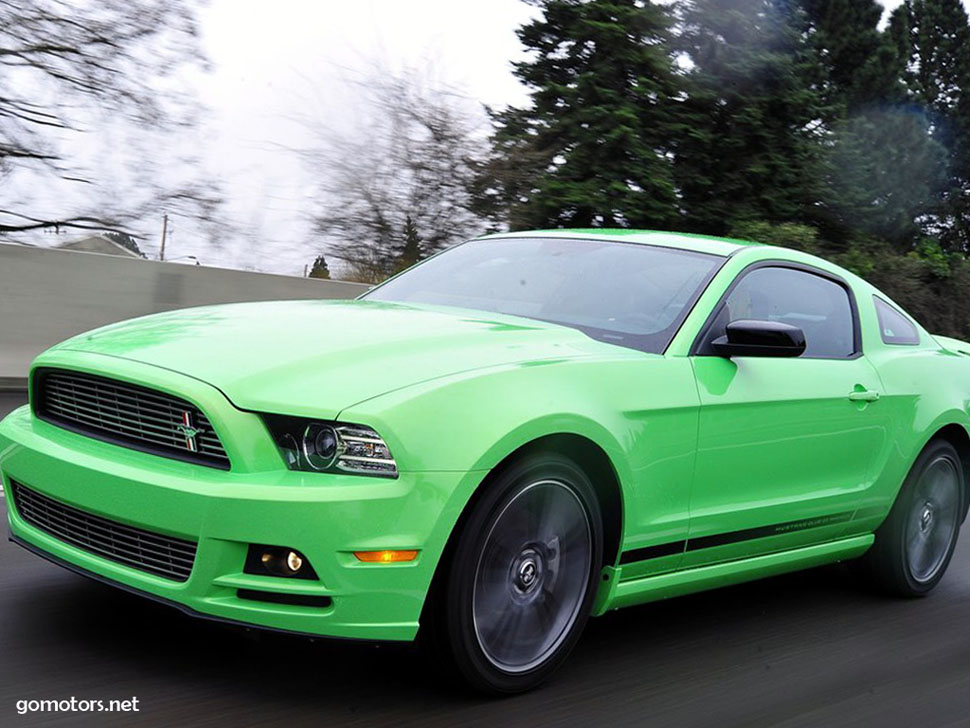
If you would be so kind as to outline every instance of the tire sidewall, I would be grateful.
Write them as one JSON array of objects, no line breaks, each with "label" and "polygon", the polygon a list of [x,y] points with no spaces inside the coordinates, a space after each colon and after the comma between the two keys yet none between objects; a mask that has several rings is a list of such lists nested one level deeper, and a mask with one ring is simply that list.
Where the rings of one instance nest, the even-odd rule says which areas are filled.
[{"label": "tire sidewall", "polygon": [[[960,528],[960,522],[966,497],[966,485],[963,464],[957,451],[950,443],[942,440],[936,440],[924,448],[907,477],[887,524],[892,531],[893,561],[897,564],[898,575],[905,583],[907,590],[914,596],[925,596],[937,585],[944,575],[955,550]],[[915,504],[919,480],[928,466],[941,456],[946,457],[951,460],[957,474],[960,501],[955,532],[942,562],[933,577],[925,581],[918,581],[913,576],[906,545],[909,517]]]},{"label": "tire sidewall", "polygon": [[[449,567],[444,599],[446,634],[456,666],[471,685],[477,689],[496,694],[512,694],[533,688],[554,672],[566,658],[579,639],[589,615],[599,582],[603,552],[602,519],[595,491],[588,477],[574,462],[563,456],[551,453],[537,453],[522,458],[503,469],[487,487],[463,529]],[[576,617],[566,637],[544,662],[528,671],[513,673],[503,671],[492,663],[484,653],[477,638],[473,614],[474,585],[481,550],[495,521],[509,503],[527,487],[540,480],[555,480],[571,489],[587,512],[592,540],[589,580]]]}]

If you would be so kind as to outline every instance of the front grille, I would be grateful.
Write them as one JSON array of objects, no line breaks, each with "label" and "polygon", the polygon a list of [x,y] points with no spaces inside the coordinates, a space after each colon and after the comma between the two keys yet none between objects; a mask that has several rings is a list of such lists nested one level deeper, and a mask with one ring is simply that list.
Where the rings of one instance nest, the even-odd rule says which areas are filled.
[{"label": "front grille", "polygon": [[[177,397],[136,385],[84,373],[55,369],[40,369],[34,381],[34,409],[38,417],[79,433],[141,451],[229,470],[229,459],[207,416],[194,405]],[[194,437],[186,437],[186,426],[198,432]]]},{"label": "front grille", "polygon": [[191,573],[197,548],[196,543],[159,534],[125,525],[78,509],[55,500],[14,481],[11,486],[15,510],[25,522],[59,540],[106,559],[171,580],[185,582]]}]

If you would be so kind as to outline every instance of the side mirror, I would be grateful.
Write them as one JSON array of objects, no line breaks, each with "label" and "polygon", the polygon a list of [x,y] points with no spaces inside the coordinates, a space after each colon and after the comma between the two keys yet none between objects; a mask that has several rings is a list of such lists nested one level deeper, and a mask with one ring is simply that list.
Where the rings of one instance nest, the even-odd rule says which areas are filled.
[{"label": "side mirror", "polygon": [[717,355],[726,357],[741,356],[770,357],[797,357],[804,353],[806,346],[805,333],[799,328],[782,322],[758,320],[737,320],[726,325],[726,336],[718,337],[711,342],[712,348]]}]

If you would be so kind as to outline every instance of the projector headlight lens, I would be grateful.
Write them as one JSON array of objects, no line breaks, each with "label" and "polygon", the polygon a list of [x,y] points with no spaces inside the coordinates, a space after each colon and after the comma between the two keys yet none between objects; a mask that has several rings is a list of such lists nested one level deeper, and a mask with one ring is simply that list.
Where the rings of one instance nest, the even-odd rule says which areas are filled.
[{"label": "projector headlight lens", "polygon": [[336,431],[332,425],[323,423],[312,423],[305,430],[302,442],[305,460],[313,470],[326,470],[333,465],[338,456],[340,441]]},{"label": "projector headlight lens", "polygon": [[386,443],[373,429],[362,425],[335,422],[315,421],[299,418],[274,415],[263,415],[265,420],[288,467],[292,470],[345,473],[371,475],[382,477],[397,477],[398,473],[396,464]]}]

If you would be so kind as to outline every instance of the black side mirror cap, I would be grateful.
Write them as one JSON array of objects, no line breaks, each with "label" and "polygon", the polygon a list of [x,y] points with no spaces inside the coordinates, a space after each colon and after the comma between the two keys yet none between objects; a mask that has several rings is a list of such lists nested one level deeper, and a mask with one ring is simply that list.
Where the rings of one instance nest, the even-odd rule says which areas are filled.
[{"label": "black side mirror cap", "polygon": [[806,348],[806,338],[801,328],[780,322],[761,320],[736,320],[726,325],[726,334],[713,340],[710,345],[717,355],[726,357],[743,356],[768,357],[797,357],[803,354]]}]

